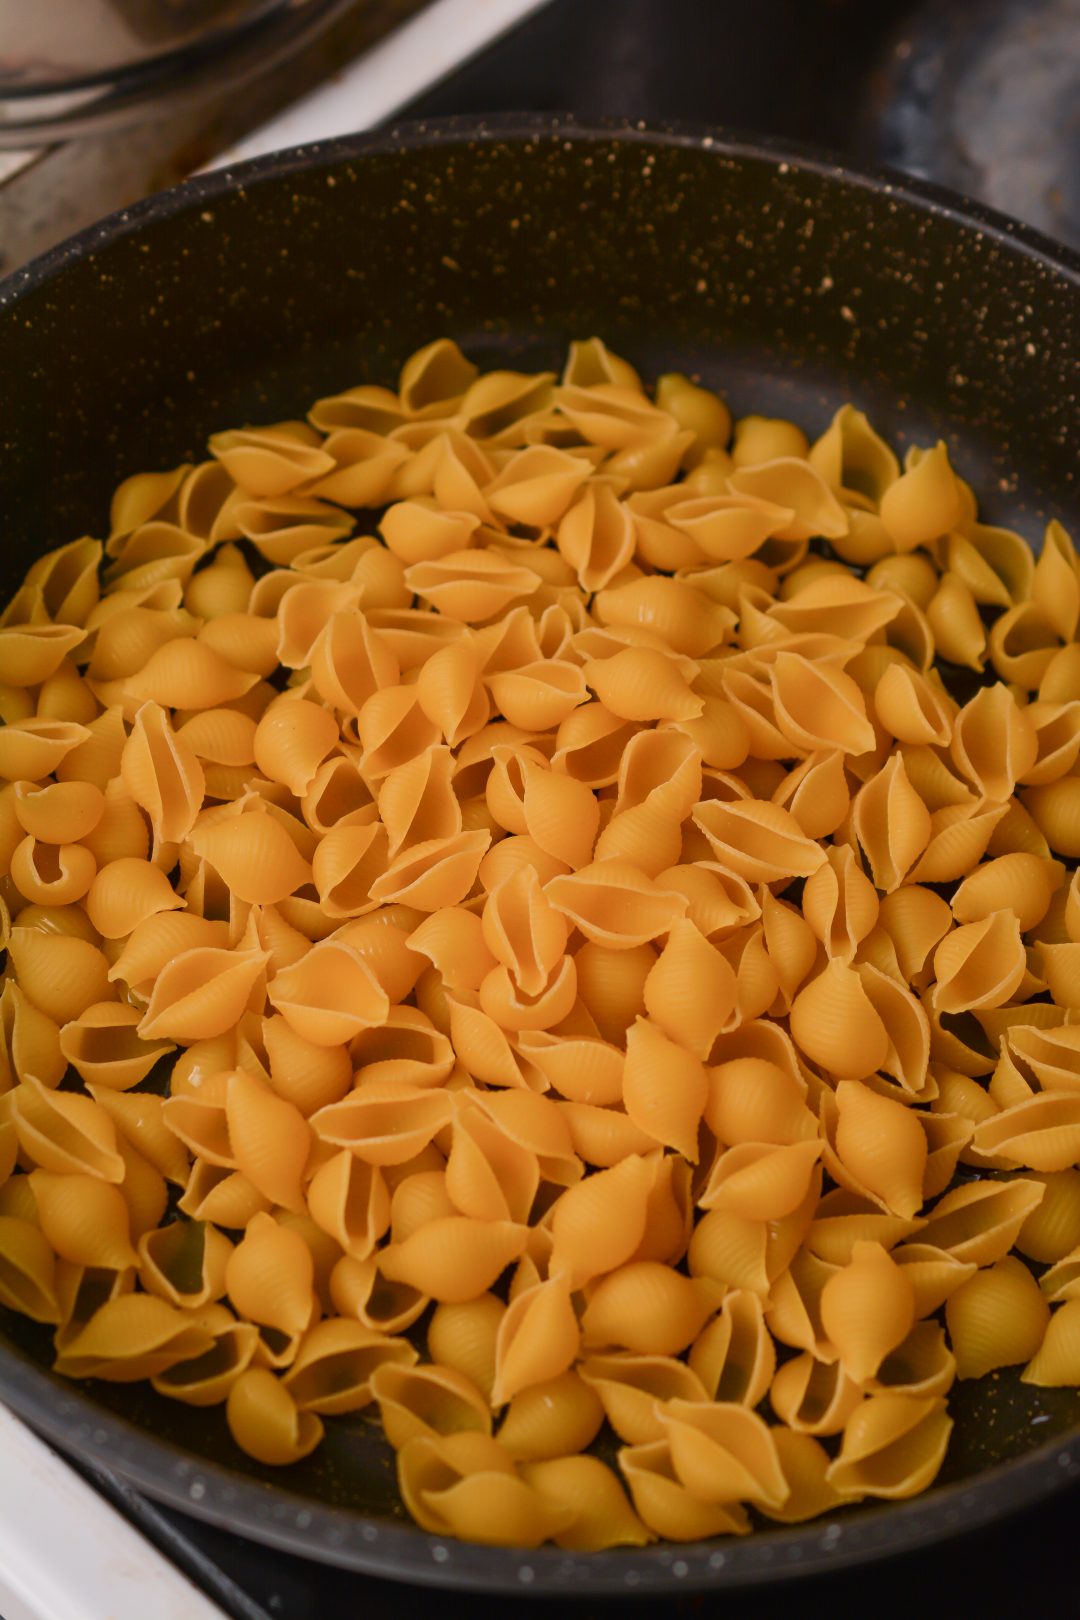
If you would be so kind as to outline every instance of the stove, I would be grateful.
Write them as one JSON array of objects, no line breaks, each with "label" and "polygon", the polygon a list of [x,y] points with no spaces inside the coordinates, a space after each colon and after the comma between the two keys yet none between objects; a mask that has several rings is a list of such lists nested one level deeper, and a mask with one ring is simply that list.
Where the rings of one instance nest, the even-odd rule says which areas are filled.
[{"label": "stove", "polygon": [[[22,0],[0,0],[0,271],[8,270],[108,210],[197,169],[400,117],[531,109],[704,122],[823,145],[861,161],[882,161],[963,190],[1073,244],[1080,244],[1080,0],[821,0],[755,0],[752,6],[692,0],[363,0],[333,5],[294,0],[287,10],[310,11],[282,54],[271,31],[283,21],[267,4],[240,57],[216,64],[200,83],[159,74],[143,92],[128,79],[100,116],[18,127],[4,94],[4,20]],[[482,1619],[506,1612],[506,1600],[416,1590],[320,1565],[257,1545],[147,1500],[117,1477],[77,1470],[0,1409],[0,1620],[354,1620],[438,1610]],[[864,1605],[869,1581],[915,1611],[950,1601],[992,1616],[1076,1604],[1072,1552],[1080,1493],[1075,1487],[1026,1515],[874,1569],[820,1576],[798,1588],[797,1599],[842,1615]],[[634,1604],[639,1620],[722,1611],[731,1620],[787,1620],[795,1590],[787,1588]],[[601,1602],[558,1603],[562,1620],[600,1615]],[[554,1606],[532,1598],[527,1609],[538,1618]]]}]

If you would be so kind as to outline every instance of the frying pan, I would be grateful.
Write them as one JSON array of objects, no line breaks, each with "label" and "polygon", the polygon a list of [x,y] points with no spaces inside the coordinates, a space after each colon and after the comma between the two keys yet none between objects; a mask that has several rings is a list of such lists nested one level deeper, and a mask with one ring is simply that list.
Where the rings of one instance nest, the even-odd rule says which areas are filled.
[{"label": "frying pan", "polygon": [[[391,381],[404,355],[437,335],[452,334],[480,364],[557,365],[570,337],[600,334],[649,376],[675,366],[725,390],[739,413],[785,414],[819,430],[839,403],[853,398],[896,445],[943,437],[990,519],[1036,538],[1049,516],[1078,524],[1076,468],[1080,260],[1014,222],[898,175],[856,172],[816,154],[710,133],[529,117],[486,122],[449,120],[298,149],[192,181],[85,232],[0,284],[0,595],[6,600],[36,553],[104,523],[110,490],[128,473],[196,456],[213,429],[297,415],[313,398],[361,381]],[[579,1555],[446,1544],[413,1528],[396,1502],[392,1454],[368,1414],[334,1424],[315,1456],[273,1479],[231,1445],[221,1414],[175,1405],[138,1386],[71,1385],[50,1374],[47,1331],[0,1312],[0,1397],[64,1450],[121,1474],[147,1493],[234,1531],[321,1560],[400,1579],[518,1593],[666,1592],[765,1581],[912,1548],[1027,1505],[1080,1475],[1080,1394],[1023,1388],[1011,1372],[953,1389],[956,1430],[946,1466],[931,1493],[908,1503],[855,1508],[797,1530],[764,1527],[749,1539]]]}]

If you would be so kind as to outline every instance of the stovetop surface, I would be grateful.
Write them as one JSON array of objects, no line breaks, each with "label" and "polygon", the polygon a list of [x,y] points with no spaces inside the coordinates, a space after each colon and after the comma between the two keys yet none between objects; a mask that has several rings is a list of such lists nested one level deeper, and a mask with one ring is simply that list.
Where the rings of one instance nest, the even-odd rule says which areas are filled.
[{"label": "stovetop surface", "polygon": [[[1066,239],[1080,240],[1080,97],[1072,97],[1054,48],[1071,16],[1080,34],[1079,0],[950,0],[950,6],[855,0],[755,0],[752,5],[718,5],[715,0],[552,0],[551,4],[406,110],[404,117],[530,109],[707,122],[824,145],[859,158],[886,160],[968,191]],[[1080,1511],[1080,1486],[996,1526],[868,1569],[825,1575],[798,1585],[634,1603],[635,1616],[698,1615],[721,1610],[731,1619],[788,1620],[793,1600],[845,1614],[875,1609],[886,1590],[896,1611],[940,1613],[946,1603],[995,1618],[1026,1608],[1076,1610],[1072,1549]],[[373,1620],[431,1609],[483,1619],[508,1612],[506,1599],[413,1589],[320,1565],[258,1545],[145,1500],[113,1478],[89,1477],[236,1620]],[[1022,151],[1002,133],[995,88],[1008,68],[1010,93],[1005,113],[1015,126],[1026,108]],[[611,1612],[609,1603],[595,1599],[557,1604],[565,1620]],[[533,1615],[554,1607],[538,1597],[527,1600]],[[1066,114],[1053,115],[1055,96]]]}]

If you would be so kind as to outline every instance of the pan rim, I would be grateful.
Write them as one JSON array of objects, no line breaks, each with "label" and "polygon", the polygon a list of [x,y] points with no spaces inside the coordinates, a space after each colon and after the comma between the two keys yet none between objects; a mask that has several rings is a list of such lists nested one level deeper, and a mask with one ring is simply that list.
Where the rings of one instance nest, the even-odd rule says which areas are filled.
[{"label": "pan rim", "polygon": [[852,164],[834,150],[784,139],[683,121],[652,121],[597,117],[586,119],[567,113],[509,113],[484,116],[455,116],[395,122],[383,128],[293,146],[193,176],[88,225],[0,279],[0,314],[42,287],[72,263],[92,256],[149,223],[170,218],[189,208],[267,182],[370,155],[385,155],[421,147],[557,140],[592,142],[607,140],[636,145],[657,144],[678,149],[705,150],[718,157],[765,162],[888,195],[925,213],[969,226],[1006,248],[1038,261],[1080,288],[1080,252],[1001,212],[953,190],[883,165]]},{"label": "pan rim", "polygon": [[[625,1595],[747,1586],[819,1573],[913,1550],[989,1524],[1039,1501],[1080,1477],[1080,1427],[932,1495],[742,1540],[569,1555],[548,1547],[527,1551],[446,1542],[410,1526],[312,1502],[277,1483],[254,1481],[218,1463],[201,1460],[101,1407],[81,1388],[63,1385],[0,1337],[0,1391],[7,1404],[62,1451],[72,1447],[160,1502],[293,1554],[387,1578],[440,1587],[507,1593]],[[1005,251],[1037,262],[1080,291],[1080,255],[1016,220],[939,186],[884,168],[849,164],[838,155],[774,138],[685,124],[511,113],[485,118],[457,117],[397,123],[381,130],[298,146],[195,177],[85,228],[0,281],[0,335],[15,306],[69,268],[144,227],[262,183],[404,150],[544,141],[605,142],[706,151],[720,159],[765,163],[890,196],[900,205],[981,233]]]},{"label": "pan rim", "polygon": [[1039,1503],[1080,1478],[1080,1427],[970,1478],[902,1502],[887,1502],[761,1535],[683,1544],[663,1542],[640,1549],[618,1548],[576,1556],[548,1546],[532,1549],[489,1547],[434,1536],[405,1521],[376,1520],[345,1508],[315,1503],[274,1480],[256,1481],[215,1462],[176,1452],[172,1443],[100,1407],[77,1385],[66,1387],[0,1339],[0,1395],[13,1412],[61,1452],[71,1452],[73,1435],[82,1442],[74,1452],[86,1466],[112,1472],[153,1500],[218,1527],[302,1558],[408,1584],[500,1594],[642,1596],[663,1592],[746,1588],[818,1575],[912,1552],[979,1530]]}]

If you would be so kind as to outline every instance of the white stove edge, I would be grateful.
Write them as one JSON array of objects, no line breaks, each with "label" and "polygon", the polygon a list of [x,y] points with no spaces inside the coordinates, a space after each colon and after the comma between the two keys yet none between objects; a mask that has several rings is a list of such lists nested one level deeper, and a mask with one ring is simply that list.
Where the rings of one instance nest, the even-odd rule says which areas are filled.
[{"label": "white stove edge", "polygon": [[218,169],[249,158],[307,142],[327,139],[372,127],[384,121],[545,4],[549,0],[434,0],[426,7],[368,51],[229,150],[216,156],[206,169]]},{"label": "white stove edge", "polygon": [[4,1408],[0,1406],[0,1617],[4,1620],[227,1620],[223,1611],[210,1600],[47,1445]]}]

